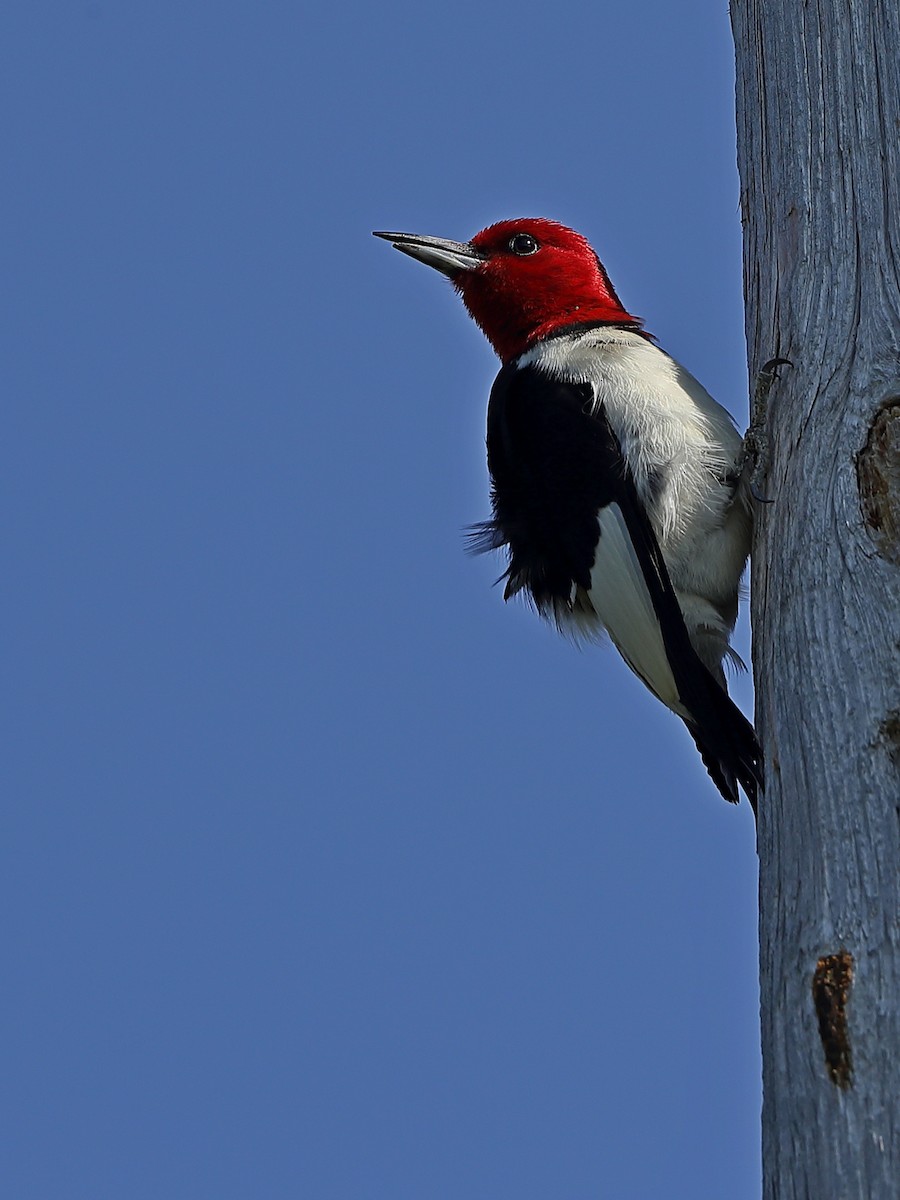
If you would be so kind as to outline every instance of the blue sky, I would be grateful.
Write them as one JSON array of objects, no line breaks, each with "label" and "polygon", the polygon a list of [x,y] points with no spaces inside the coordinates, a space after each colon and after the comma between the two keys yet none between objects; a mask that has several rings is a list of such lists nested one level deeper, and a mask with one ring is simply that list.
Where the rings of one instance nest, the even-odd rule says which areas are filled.
[{"label": "blue sky", "polygon": [[[590,236],[626,305],[745,423],[746,389],[730,38],[726,4],[462,4],[440,11],[403,3],[311,9],[289,3],[49,3],[8,3],[0,17],[5,138],[3,273],[5,753],[2,854],[5,1194],[21,1200],[298,1197],[323,1200],[751,1199],[759,1194],[759,1081],[755,850],[751,816],[720,801],[679,722],[654,702],[609,650],[577,651],[491,587],[500,564],[464,556],[462,527],[487,515],[483,410],[496,362],[446,282],[369,236],[382,227],[464,238],[500,217],[546,214]],[[749,711],[749,681],[734,690]]]}]

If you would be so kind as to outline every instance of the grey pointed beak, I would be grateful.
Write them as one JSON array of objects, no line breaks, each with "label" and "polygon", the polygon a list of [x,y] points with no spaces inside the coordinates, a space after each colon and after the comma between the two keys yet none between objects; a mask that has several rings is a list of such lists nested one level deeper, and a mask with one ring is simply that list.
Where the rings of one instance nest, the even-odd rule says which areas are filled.
[{"label": "grey pointed beak", "polygon": [[398,250],[438,270],[452,279],[462,272],[473,271],[485,261],[483,255],[469,243],[461,243],[445,239],[423,235],[395,232],[374,231],[374,236],[387,240]]}]

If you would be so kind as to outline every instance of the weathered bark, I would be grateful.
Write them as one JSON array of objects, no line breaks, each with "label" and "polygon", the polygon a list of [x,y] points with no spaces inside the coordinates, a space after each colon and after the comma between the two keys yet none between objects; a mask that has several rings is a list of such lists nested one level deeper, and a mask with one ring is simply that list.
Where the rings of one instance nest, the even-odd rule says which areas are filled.
[{"label": "weathered bark", "polygon": [[900,8],[896,0],[732,0],[732,18],[737,54],[737,112],[750,374],[776,354],[792,359],[771,392],[768,422],[770,461],[763,487],[772,504],[759,506],[752,572],[752,607],[758,727],[766,755],[767,787],[759,819],[764,1196],[769,1200],[895,1200],[900,1194],[900,550]]}]

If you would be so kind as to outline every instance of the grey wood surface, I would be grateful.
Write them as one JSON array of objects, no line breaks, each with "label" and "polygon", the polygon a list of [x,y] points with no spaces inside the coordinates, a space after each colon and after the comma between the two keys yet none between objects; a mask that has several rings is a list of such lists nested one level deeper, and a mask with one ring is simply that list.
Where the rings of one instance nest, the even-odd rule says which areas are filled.
[{"label": "grey wood surface", "polygon": [[900,2],[896,0],[732,0],[737,61],[737,117],[750,378],[775,354],[792,359],[771,391],[768,415],[769,465],[761,485],[771,504],[758,506],[752,570],[752,616],[758,728],[766,755],[767,785],[759,819],[764,1198],[768,1200],[896,1200],[900,1195],[900,351]]}]

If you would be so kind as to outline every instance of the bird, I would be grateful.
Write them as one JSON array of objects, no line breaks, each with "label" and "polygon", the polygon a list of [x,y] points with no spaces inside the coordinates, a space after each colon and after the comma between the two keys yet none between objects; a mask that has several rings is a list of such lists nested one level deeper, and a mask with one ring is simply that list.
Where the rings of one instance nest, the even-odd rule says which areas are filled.
[{"label": "bird", "polygon": [[729,644],[738,612],[740,580],[750,552],[752,508],[743,441],[730,415],[685,368],[659,347],[640,319],[623,306],[597,253],[583,235],[549,218],[521,218],[493,223],[466,242],[410,233],[374,231],[398,250],[447,276],[501,361],[488,401],[486,442],[493,516],[472,531],[475,551],[504,550],[507,557],[504,600],[522,593],[539,614],[576,639],[610,639],[632,671],[686,726],[716,787],[727,801],[738,804],[743,789],[755,815],[763,785],[763,756],[752,725],[728,696],[724,663],[743,664]]}]

